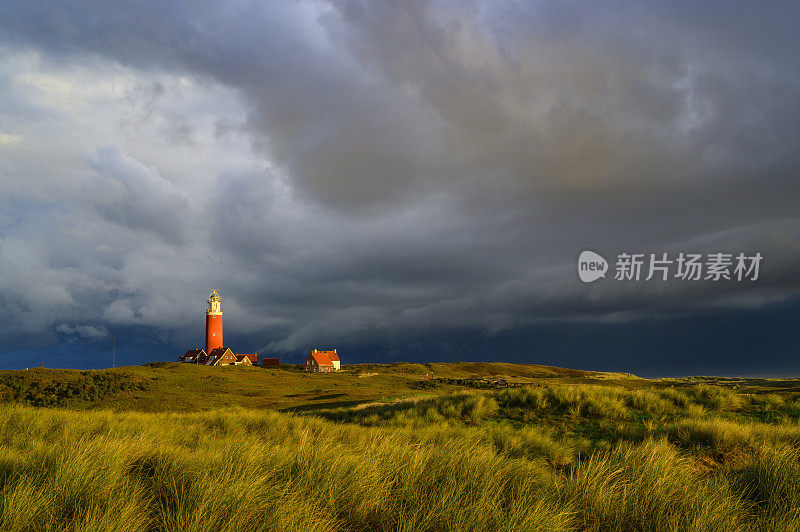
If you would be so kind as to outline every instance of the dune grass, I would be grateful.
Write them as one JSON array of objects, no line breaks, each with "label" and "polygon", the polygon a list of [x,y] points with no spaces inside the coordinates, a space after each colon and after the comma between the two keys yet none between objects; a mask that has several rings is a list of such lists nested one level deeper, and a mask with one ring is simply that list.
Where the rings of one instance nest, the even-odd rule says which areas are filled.
[{"label": "dune grass", "polygon": [[703,383],[683,386],[626,387],[596,384],[547,384],[501,390],[469,390],[379,404],[291,412],[235,407],[199,412],[148,412],[43,408],[12,404],[0,406],[0,530],[196,531],[305,530],[319,531],[550,530],[576,531],[687,530],[800,530],[800,421],[799,398],[792,393],[753,395]]},{"label": "dune grass", "polygon": [[149,412],[202,411],[238,406],[287,410],[310,410],[378,401],[384,401],[418,395],[422,385],[435,385],[424,393],[438,395],[461,389],[458,385],[436,384],[429,376],[446,376],[460,382],[512,373],[521,381],[543,380],[574,381],[606,378],[607,374],[534,365],[518,365],[495,363],[417,364],[403,363],[381,364],[344,364],[341,371],[331,374],[307,374],[298,365],[282,364],[278,367],[265,368],[241,366],[209,367],[173,362],[159,362],[145,365],[83,371],[63,369],[33,368],[23,371],[0,371],[0,403],[19,403],[34,406],[59,407],[81,410],[100,408]]}]

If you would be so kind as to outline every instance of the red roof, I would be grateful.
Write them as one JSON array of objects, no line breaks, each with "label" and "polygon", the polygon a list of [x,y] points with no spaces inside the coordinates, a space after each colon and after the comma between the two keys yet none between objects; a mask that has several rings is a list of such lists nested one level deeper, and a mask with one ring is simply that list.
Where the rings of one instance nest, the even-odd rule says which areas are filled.
[{"label": "red roof", "polygon": [[337,353],[336,350],[325,351],[316,349],[312,349],[310,353],[318,353],[328,357],[331,361],[335,361],[338,362],[340,361]]},{"label": "red roof", "polygon": [[251,362],[255,364],[257,361],[257,354],[253,353],[251,354],[243,354],[237,355],[237,359],[241,356],[247,357]]},{"label": "red roof", "polygon": [[316,351],[312,350],[309,355],[309,356],[313,358],[319,366],[334,366],[330,358],[326,352],[320,351]]}]

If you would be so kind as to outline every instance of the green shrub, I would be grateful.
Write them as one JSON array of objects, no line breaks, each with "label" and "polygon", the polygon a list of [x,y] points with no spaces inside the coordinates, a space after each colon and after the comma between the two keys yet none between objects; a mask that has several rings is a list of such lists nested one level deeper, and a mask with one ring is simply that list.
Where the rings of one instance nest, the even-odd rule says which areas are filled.
[{"label": "green shrub", "polygon": [[36,374],[29,374],[20,371],[0,373],[0,396],[3,401],[20,403],[38,407],[56,407],[75,406],[77,402],[95,402],[111,395],[132,389],[147,390],[147,382],[136,378],[131,375],[100,371],[96,372],[85,371],[64,375],[65,380],[59,380],[50,382],[39,380]]}]

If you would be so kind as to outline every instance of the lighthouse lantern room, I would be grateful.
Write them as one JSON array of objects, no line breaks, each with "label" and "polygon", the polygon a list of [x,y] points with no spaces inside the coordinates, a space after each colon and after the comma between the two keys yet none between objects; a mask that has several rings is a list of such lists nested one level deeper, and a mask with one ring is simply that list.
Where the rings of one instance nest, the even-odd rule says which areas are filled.
[{"label": "lighthouse lantern room", "polygon": [[208,304],[206,314],[206,353],[211,353],[212,350],[223,346],[223,330],[222,317],[221,298],[216,289],[213,289],[207,301]]}]

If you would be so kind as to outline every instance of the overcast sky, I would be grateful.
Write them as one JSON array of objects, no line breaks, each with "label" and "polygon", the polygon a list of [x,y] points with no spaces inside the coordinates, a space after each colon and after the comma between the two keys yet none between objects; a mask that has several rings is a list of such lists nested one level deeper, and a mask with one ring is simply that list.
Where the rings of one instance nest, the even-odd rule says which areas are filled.
[{"label": "overcast sky", "polygon": [[[800,35],[797,3],[679,2],[246,2],[73,2],[3,1],[0,10],[0,367],[54,366],[107,367],[115,336],[121,364],[171,358],[203,343],[204,301],[211,287],[222,293],[226,344],[238,352],[257,351],[297,362],[308,347],[336,347],[352,360],[508,360],[656,374],[800,372]],[[576,259],[587,248],[612,262],[619,253],[760,253],[763,258],[756,281],[615,281],[612,274],[589,285],[578,280]]]}]

